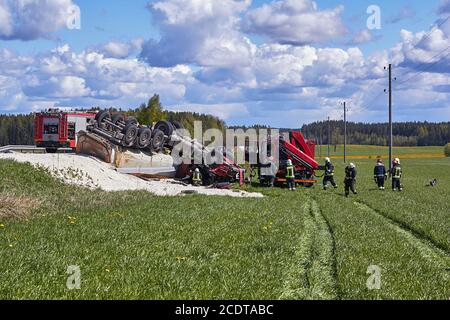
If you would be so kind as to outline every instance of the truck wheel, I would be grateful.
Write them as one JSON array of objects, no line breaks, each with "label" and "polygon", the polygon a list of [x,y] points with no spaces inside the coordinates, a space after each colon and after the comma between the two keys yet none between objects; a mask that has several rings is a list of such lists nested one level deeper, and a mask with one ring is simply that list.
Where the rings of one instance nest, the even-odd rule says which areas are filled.
[{"label": "truck wheel", "polygon": [[100,112],[96,114],[95,119],[98,123],[99,124],[101,124],[104,120],[108,119],[111,120],[111,114],[106,110],[102,111],[100,111]]},{"label": "truck wheel", "polygon": [[174,130],[174,126],[169,122],[164,120],[156,123],[155,128],[155,130],[159,130],[163,132],[165,136],[171,136]]},{"label": "truck wheel", "polygon": [[142,127],[144,128],[140,128],[138,132],[138,138],[137,142],[139,147],[141,148],[145,148],[148,147],[151,141],[152,136],[152,132],[150,128],[146,127]]},{"label": "truck wheel", "polygon": [[55,148],[46,148],[46,153],[51,154],[55,154],[57,151],[57,149]]},{"label": "truck wheel", "polygon": [[179,121],[173,121],[172,124],[175,129],[184,129],[184,128],[181,122]]},{"label": "truck wheel", "polygon": [[124,129],[123,131],[124,135],[123,141],[125,146],[129,147],[133,146],[133,145],[138,134],[139,129],[136,125],[132,124],[128,124]]},{"label": "truck wheel", "polygon": [[152,146],[152,150],[156,151],[160,151],[162,148],[164,144],[165,139],[164,134],[161,130],[155,129],[153,132],[151,146]]},{"label": "truck wheel", "polygon": [[112,122],[117,125],[118,122],[120,121],[124,122],[124,116],[121,114],[117,114],[112,117]]},{"label": "truck wheel", "polygon": [[128,118],[127,116],[126,122],[125,120],[126,125],[132,124],[133,125],[137,125],[138,123],[137,119],[135,117],[131,116],[129,116]]}]

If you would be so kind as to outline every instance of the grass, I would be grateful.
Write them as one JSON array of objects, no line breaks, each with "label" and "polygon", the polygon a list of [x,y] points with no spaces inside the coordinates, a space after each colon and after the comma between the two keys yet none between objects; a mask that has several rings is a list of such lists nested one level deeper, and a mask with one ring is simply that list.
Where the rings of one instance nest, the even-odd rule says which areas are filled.
[{"label": "grass", "polygon": [[[444,147],[440,146],[428,146],[426,147],[395,147],[393,150],[393,157],[430,158],[444,158]],[[354,145],[347,145],[347,155],[349,159],[376,159],[377,156],[388,157],[389,151],[388,147],[384,146]],[[330,148],[330,158],[342,159],[344,154],[344,145],[338,145],[335,147],[333,144]],[[326,144],[321,146],[316,146],[316,157],[318,158],[327,156],[328,152],[328,148]]]},{"label": "grass", "polygon": [[[355,160],[358,167],[358,196],[344,197],[342,188],[324,191],[319,187],[289,192],[283,189],[263,189],[247,186],[247,190],[265,192],[264,199],[240,199],[194,195],[182,197],[156,197],[144,192],[109,193],[98,190],[93,191],[65,185],[44,171],[10,161],[0,161],[0,298],[9,299],[324,299],[450,299],[449,265],[450,248],[448,231],[450,227],[449,200],[450,158],[438,159],[407,159],[403,161],[405,193],[376,190],[372,175],[373,160]],[[79,265],[81,270],[81,290],[68,290],[66,286],[68,265]],[[382,271],[381,290],[369,290],[366,285],[369,265],[378,265]],[[343,164],[336,160],[337,180],[341,185]],[[437,188],[425,187],[428,180],[436,177],[439,181]]]},{"label": "grass", "polygon": [[[282,197],[249,200],[214,197],[191,196],[182,198],[168,198],[156,197],[144,192],[121,193],[91,192],[78,188],[66,186],[51,178],[44,172],[33,169],[27,165],[1,160],[0,171],[2,175],[1,190],[19,194],[26,193],[38,200],[42,195],[49,202],[53,198],[52,205],[36,209],[32,220],[1,219],[4,226],[0,232],[0,297],[8,299],[29,298],[33,299],[44,298],[123,298],[190,299],[223,298],[277,299],[282,295],[285,265],[292,265],[294,250],[302,230],[302,212],[297,210],[278,210],[285,203]],[[66,287],[66,270],[68,265],[79,265],[82,273],[82,290],[69,292]]]}]

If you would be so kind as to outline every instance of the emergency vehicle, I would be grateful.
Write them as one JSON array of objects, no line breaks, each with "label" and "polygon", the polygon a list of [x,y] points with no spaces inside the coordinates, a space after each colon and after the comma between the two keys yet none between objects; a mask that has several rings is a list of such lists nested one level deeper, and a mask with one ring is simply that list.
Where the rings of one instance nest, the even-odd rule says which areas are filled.
[{"label": "emergency vehicle", "polygon": [[54,153],[60,148],[68,148],[75,149],[77,142],[77,135],[79,131],[86,130],[88,123],[95,117],[96,112],[63,111],[55,109],[49,109],[49,110],[35,114],[34,140],[37,147],[44,147],[48,153]]}]

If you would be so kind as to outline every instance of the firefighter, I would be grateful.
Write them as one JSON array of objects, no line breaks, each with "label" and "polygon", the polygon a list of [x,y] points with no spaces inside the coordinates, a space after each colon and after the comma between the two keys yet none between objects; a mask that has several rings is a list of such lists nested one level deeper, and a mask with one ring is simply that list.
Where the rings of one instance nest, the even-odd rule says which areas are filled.
[{"label": "firefighter", "polygon": [[388,174],[386,168],[383,163],[382,159],[378,159],[374,169],[374,179],[378,186],[379,190],[385,190],[385,181],[387,178]]},{"label": "firefighter", "polygon": [[357,193],[355,185],[356,183],[356,177],[357,173],[355,164],[351,163],[345,168],[345,178],[344,182],[345,188],[345,196],[348,197],[350,192],[350,190],[356,195]]},{"label": "firefighter", "polygon": [[192,179],[192,184],[195,186],[201,186],[202,184],[202,176],[198,167],[194,171]]},{"label": "firefighter", "polygon": [[403,191],[403,187],[401,183],[402,174],[402,170],[399,158],[396,158],[393,163],[393,167],[391,172],[392,178],[392,187],[393,191]]},{"label": "firefighter", "polygon": [[295,183],[295,168],[292,163],[293,162],[289,159],[287,162],[286,174],[286,178],[288,186],[290,191],[294,191],[296,190]]},{"label": "firefighter", "polygon": [[338,188],[337,184],[335,183],[334,176],[334,166],[331,162],[330,158],[326,157],[328,158],[325,158],[325,172],[323,182],[323,187],[326,191],[328,184],[329,181],[334,188]]}]

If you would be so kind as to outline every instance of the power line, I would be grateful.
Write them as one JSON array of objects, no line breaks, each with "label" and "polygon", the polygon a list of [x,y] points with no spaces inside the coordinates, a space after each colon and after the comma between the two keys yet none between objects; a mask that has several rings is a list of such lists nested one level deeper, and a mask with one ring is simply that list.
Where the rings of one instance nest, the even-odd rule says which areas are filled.
[{"label": "power line", "polygon": [[424,36],[414,45],[412,49],[416,48],[420,44],[426,39],[428,39],[430,35],[438,29],[440,29],[440,27],[450,19],[450,15],[446,18],[440,23],[435,27],[434,27]]},{"label": "power line", "polygon": [[[399,82],[399,85],[403,84],[410,81],[416,77],[417,76],[424,73],[428,70],[433,66],[440,62],[445,58],[450,55],[450,52],[447,53],[447,54],[443,56],[438,60],[430,64],[428,64],[426,68],[417,72],[410,77],[403,81]],[[437,54],[430,59],[427,63],[430,63],[432,60],[446,51],[450,49],[450,46],[448,46],[448,47]],[[418,66],[426,64],[425,62],[421,64]]]},{"label": "power line", "polygon": [[[415,49],[426,39],[428,39],[431,34],[438,29],[445,23],[450,19],[450,15],[449,15],[435,27],[431,30],[424,36],[414,45],[413,46],[410,51],[414,50]],[[427,61],[423,62],[416,66],[416,68],[420,68],[421,66],[429,64],[432,60],[440,55],[449,49],[450,49],[450,45],[448,47],[441,51],[437,54]],[[441,59],[428,66],[428,68],[417,73],[417,75],[421,74],[426,71],[430,67],[434,65],[444,58],[442,56]],[[410,78],[399,83],[399,85],[411,80],[416,76],[414,76]],[[448,55],[444,56],[445,57]]]},{"label": "power line", "polygon": [[[450,55],[449,51],[447,54],[443,56],[438,60],[430,64],[428,64],[426,68],[416,73],[404,80],[399,82],[398,85],[400,85],[410,81],[421,74],[425,73],[428,70],[435,65],[442,61],[442,60]],[[372,105],[380,96],[386,93],[385,91],[382,91],[373,98],[370,102],[365,105],[369,106]],[[450,49],[450,45],[448,47],[441,51],[437,54],[432,57],[429,61],[430,62],[435,58],[437,57],[446,51]],[[363,108],[359,110],[361,112],[366,110],[368,111],[372,111],[367,107],[363,107]],[[447,20],[450,19],[450,16],[449,16]],[[425,61],[424,63],[421,64],[425,64]]]},{"label": "power line", "polygon": [[380,96],[386,94],[384,93],[386,92],[382,91],[376,95],[373,99],[371,99],[369,103],[365,104],[366,106],[367,104],[367,107],[363,107],[359,110],[360,112],[365,111],[373,111],[369,109],[369,105],[370,107]]}]

